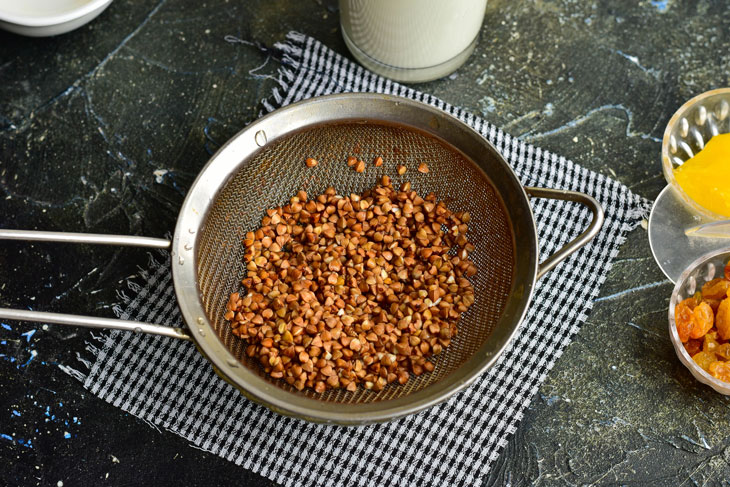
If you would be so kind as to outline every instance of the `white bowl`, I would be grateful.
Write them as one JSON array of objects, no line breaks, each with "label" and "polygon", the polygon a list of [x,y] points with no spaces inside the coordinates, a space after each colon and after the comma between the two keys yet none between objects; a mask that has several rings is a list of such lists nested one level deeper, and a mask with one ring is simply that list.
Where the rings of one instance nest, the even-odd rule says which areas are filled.
[{"label": "white bowl", "polygon": [[75,29],[89,22],[99,15],[113,0],[0,0],[0,28],[18,34],[34,37],[52,36],[65,33]]},{"label": "white bowl", "polygon": [[670,299],[669,308],[669,328],[670,338],[679,359],[697,380],[708,385],[721,394],[730,395],[730,383],[715,378],[699,366],[686,351],[679,337],[676,326],[674,313],[676,305],[683,300],[692,296],[700,289],[704,283],[714,278],[723,276],[724,267],[730,257],[730,248],[725,248],[708,253],[693,262],[682,274],[677,281]]}]

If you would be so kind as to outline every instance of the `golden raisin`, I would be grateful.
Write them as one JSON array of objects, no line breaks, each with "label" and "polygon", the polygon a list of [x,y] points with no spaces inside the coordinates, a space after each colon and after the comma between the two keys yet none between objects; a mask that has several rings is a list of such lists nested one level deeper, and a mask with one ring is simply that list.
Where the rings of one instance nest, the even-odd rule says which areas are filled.
[{"label": "golden raisin", "polygon": [[702,351],[709,352],[714,352],[716,348],[717,348],[719,344],[717,340],[717,331],[710,331],[702,338],[703,342],[702,347]]},{"label": "golden raisin", "polygon": [[713,361],[708,367],[708,372],[714,377],[723,381],[730,382],[730,363],[722,361]]},{"label": "golden raisin", "polygon": [[726,280],[725,278],[716,278],[709,281],[702,286],[702,297],[708,299],[724,299],[727,295],[728,290],[730,287],[730,280]]},{"label": "golden raisin", "polygon": [[718,309],[719,305],[721,301],[720,299],[703,299],[704,303],[705,302],[710,306],[714,313],[716,313]]},{"label": "golden raisin", "polygon": [[717,346],[713,351],[718,358],[722,358],[726,360],[730,360],[730,343],[724,343],[722,344]]},{"label": "golden raisin", "polygon": [[685,349],[690,356],[693,356],[702,350],[702,341],[698,339],[689,339],[684,345]]},{"label": "golden raisin", "polygon": [[688,298],[677,304],[675,308],[675,321],[679,337],[682,342],[686,343],[690,337],[690,333],[693,328],[692,319],[692,310],[690,307],[690,302],[694,303],[694,298]]},{"label": "golden raisin", "polygon": [[726,340],[730,339],[730,298],[725,298],[720,304],[717,310],[715,321],[716,327],[718,331],[719,335],[722,339]]},{"label": "golden raisin", "polygon": [[699,338],[705,335],[712,327],[714,323],[714,315],[712,309],[705,301],[696,306],[692,313],[692,329],[690,332],[690,338]]},{"label": "golden raisin", "polygon": [[703,369],[708,371],[710,364],[716,361],[716,357],[715,357],[714,353],[706,352],[703,351],[696,354],[691,358]]}]

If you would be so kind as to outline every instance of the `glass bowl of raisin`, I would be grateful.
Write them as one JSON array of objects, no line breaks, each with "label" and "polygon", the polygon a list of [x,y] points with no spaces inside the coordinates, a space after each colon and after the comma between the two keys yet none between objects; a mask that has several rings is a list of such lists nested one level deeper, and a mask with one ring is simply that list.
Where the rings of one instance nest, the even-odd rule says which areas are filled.
[{"label": "glass bowl of raisin", "polygon": [[704,255],[693,262],[682,274],[677,281],[669,303],[669,327],[670,337],[680,361],[687,367],[696,379],[723,394],[730,395],[730,248],[724,248]]}]

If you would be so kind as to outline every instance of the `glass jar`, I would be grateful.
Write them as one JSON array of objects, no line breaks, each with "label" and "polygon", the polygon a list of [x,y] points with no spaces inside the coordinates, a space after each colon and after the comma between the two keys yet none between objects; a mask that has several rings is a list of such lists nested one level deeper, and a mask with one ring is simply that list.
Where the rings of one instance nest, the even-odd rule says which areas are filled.
[{"label": "glass jar", "polygon": [[339,0],[342,32],[345,42],[355,58],[364,66],[374,72],[398,81],[417,82],[433,80],[450,74],[462,65],[474,50],[486,8],[487,0]]}]

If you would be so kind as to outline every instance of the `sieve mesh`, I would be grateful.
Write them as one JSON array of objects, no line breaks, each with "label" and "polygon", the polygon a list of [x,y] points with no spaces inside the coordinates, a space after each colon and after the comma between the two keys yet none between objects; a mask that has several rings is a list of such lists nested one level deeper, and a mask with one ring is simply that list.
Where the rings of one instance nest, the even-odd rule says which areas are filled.
[{"label": "sieve mesh", "polygon": [[[474,354],[488,339],[508,300],[514,274],[515,259],[513,230],[500,197],[484,173],[471,161],[453,147],[431,136],[407,127],[373,122],[313,126],[267,145],[239,168],[218,195],[208,214],[197,244],[198,281],[203,307],[220,340],[243,363],[269,381],[286,390],[328,402],[357,404],[397,398],[422,389],[452,373]],[[457,336],[435,361],[435,371],[411,378],[405,385],[390,384],[378,393],[360,388],[356,391],[332,390],[320,395],[306,389],[300,392],[282,381],[269,378],[258,363],[245,355],[246,342],[233,335],[224,315],[226,303],[231,292],[243,291],[241,281],[245,276],[243,240],[246,232],[259,228],[265,209],[283,205],[302,188],[312,197],[333,186],[339,194],[359,193],[374,186],[385,173],[391,177],[395,186],[407,180],[422,197],[433,191],[440,200],[446,200],[451,211],[469,211],[471,215],[468,238],[476,247],[470,257],[478,267],[478,274],[471,279],[475,290],[475,303],[459,322]],[[367,162],[365,173],[357,173],[345,163],[350,154]],[[431,168],[428,174],[418,173],[415,168],[423,161]],[[303,162],[308,157],[314,157],[320,164],[308,169]],[[409,168],[404,175],[398,176],[395,169],[400,163]],[[376,167],[371,163],[376,156],[383,156],[383,167]]]}]

